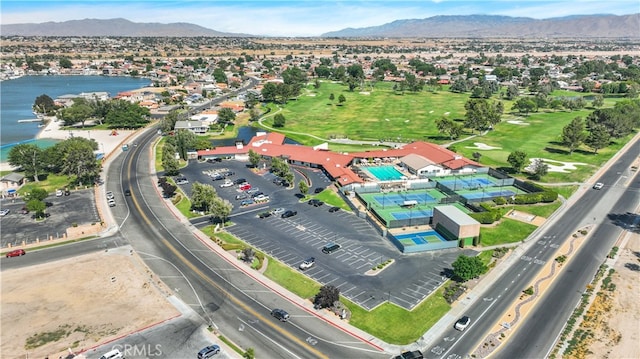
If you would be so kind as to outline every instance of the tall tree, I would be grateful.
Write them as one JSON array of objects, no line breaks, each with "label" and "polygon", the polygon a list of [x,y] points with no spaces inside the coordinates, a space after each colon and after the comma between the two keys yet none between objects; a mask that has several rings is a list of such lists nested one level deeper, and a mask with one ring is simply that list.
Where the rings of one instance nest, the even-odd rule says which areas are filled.
[{"label": "tall tree", "polygon": [[216,196],[211,204],[210,210],[213,216],[220,219],[223,224],[224,224],[229,216],[233,209],[233,204],[227,200]]},{"label": "tall tree", "polygon": [[320,289],[319,293],[314,297],[314,303],[317,307],[322,308],[329,308],[333,306],[339,299],[340,289],[332,285],[323,285]]},{"label": "tall tree", "polygon": [[203,184],[195,181],[192,185],[192,193],[191,198],[192,208],[198,210],[204,211],[206,213],[210,211],[213,206],[213,203],[217,195],[215,188],[211,185],[207,184]]},{"label": "tall tree", "polygon": [[174,136],[176,149],[181,159],[186,161],[188,159],[187,152],[195,148],[196,136],[193,132],[185,129],[180,129],[175,132]]},{"label": "tall tree", "polygon": [[527,162],[527,155],[528,154],[523,151],[517,150],[515,151],[510,153],[507,159],[507,161],[511,166],[515,173],[520,173],[522,169]]},{"label": "tall tree", "polygon": [[93,114],[93,110],[85,98],[75,98],[72,105],[59,111],[58,117],[63,120],[66,126],[70,126],[80,122],[84,128],[86,120],[90,118]]},{"label": "tall tree", "polygon": [[569,153],[572,154],[575,149],[576,149],[583,143],[587,136],[585,132],[585,127],[583,119],[580,117],[576,117],[567,125],[563,129],[562,137],[562,141],[565,146],[569,148]]},{"label": "tall tree", "polygon": [[443,118],[436,119],[436,125],[439,132],[448,135],[450,140],[457,139],[462,133],[463,129],[461,125],[457,123],[452,120],[445,117],[441,117]]},{"label": "tall tree", "polygon": [[45,173],[45,171],[47,164],[43,155],[43,150],[34,144],[18,144],[10,149],[8,156],[8,163],[12,166],[20,168],[25,171],[25,175],[28,177],[32,177],[35,182],[39,182],[39,176]]},{"label": "tall tree", "polygon": [[50,115],[54,113],[56,109],[56,105],[51,97],[45,94],[42,94],[36,98],[34,104],[32,108],[34,112],[41,114]]},{"label": "tall tree", "polygon": [[249,159],[249,161],[252,167],[257,167],[261,159],[261,158],[260,154],[256,152],[252,149],[250,149],[248,153]]},{"label": "tall tree", "polygon": [[77,137],[75,137],[56,144],[54,149],[62,154],[62,164],[60,167],[60,173],[70,176],[75,176],[77,182],[81,184],[92,184],[98,176],[100,171],[100,164],[94,152],[98,149],[98,144],[93,140]]},{"label": "tall tree", "polygon": [[286,120],[284,116],[280,113],[279,113],[274,116],[274,120],[273,125],[274,127],[278,127],[280,128],[285,126]]},{"label": "tall tree", "polygon": [[533,161],[532,167],[531,165],[532,170],[532,174],[534,178],[538,180],[545,176],[548,173],[549,167],[542,159],[538,158]]},{"label": "tall tree", "polygon": [[218,121],[219,123],[228,124],[233,124],[236,118],[236,114],[235,113],[232,109],[228,108],[223,108],[219,110],[218,115]]},{"label": "tall tree", "polygon": [[610,141],[611,137],[609,133],[604,125],[597,124],[593,126],[589,129],[589,133],[585,140],[585,144],[594,150],[594,153],[597,153],[599,149],[607,147]]},{"label": "tall tree", "polygon": [[179,172],[180,165],[179,161],[176,157],[177,150],[174,144],[168,141],[164,143],[162,150],[162,165],[165,171],[165,174],[169,176],[176,176]]}]

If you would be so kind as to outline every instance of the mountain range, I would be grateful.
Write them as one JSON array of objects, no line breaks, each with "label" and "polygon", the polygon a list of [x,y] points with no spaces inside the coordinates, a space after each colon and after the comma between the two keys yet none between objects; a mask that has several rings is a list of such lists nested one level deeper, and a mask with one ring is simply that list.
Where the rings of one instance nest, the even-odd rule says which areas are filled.
[{"label": "mountain range", "polygon": [[[640,38],[640,13],[628,15],[590,15],[543,19],[487,15],[437,16],[421,19],[398,20],[382,25],[363,28],[349,28],[321,34],[320,37],[375,38],[385,37],[390,38],[498,38],[502,37],[519,38],[621,38],[636,39]],[[55,22],[15,24],[0,24],[0,35],[5,36],[83,36],[87,37],[104,36],[143,37],[262,37],[265,35],[255,35],[221,32],[190,23],[138,23],[120,18],[116,19],[90,19]]]}]

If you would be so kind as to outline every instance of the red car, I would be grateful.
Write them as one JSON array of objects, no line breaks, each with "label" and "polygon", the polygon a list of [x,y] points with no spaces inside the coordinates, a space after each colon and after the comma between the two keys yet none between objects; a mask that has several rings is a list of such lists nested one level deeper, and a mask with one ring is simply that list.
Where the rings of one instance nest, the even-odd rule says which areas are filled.
[{"label": "red car", "polygon": [[21,249],[18,249],[11,251],[6,254],[6,258],[12,257],[16,257],[21,256],[26,254],[25,250]]}]

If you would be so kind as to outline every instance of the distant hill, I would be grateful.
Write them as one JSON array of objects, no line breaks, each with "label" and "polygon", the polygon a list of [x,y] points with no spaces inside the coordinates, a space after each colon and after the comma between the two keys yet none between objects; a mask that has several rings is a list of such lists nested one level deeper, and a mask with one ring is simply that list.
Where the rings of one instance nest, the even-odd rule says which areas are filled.
[{"label": "distant hill", "polygon": [[448,16],[437,16],[421,19],[398,20],[383,25],[363,28],[348,28],[341,30],[322,34],[321,37],[347,37],[351,38],[372,37],[385,37],[406,38],[417,37],[440,38],[444,37],[473,38],[493,38],[497,37],[524,38],[625,38],[636,39],[640,38],[640,13],[629,15],[596,15],[572,16],[537,20],[533,18],[484,15]]},{"label": "distant hill", "polygon": [[221,32],[188,23],[172,23],[168,24],[154,23],[137,23],[121,18],[116,19],[94,19],[74,20],[62,22],[29,23],[23,24],[6,24],[0,25],[0,35],[5,36],[84,36],[88,37],[97,36],[142,37],[196,37],[200,36],[213,37],[246,37],[252,35]]}]

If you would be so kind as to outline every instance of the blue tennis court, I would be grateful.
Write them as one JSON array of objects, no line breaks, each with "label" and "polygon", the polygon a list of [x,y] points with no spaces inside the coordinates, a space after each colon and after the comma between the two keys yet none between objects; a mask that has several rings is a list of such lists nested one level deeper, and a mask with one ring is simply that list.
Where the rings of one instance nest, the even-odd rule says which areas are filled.
[{"label": "blue tennis court", "polygon": [[438,202],[435,198],[430,195],[426,193],[418,193],[396,194],[391,194],[377,195],[373,197],[379,204],[383,206],[390,205],[402,206],[405,201],[415,201],[419,203]]},{"label": "blue tennis court", "polygon": [[391,215],[397,220],[405,220],[415,218],[433,217],[433,210],[431,209],[426,209],[424,210],[414,210],[406,212],[391,212]]},{"label": "blue tennis court", "polygon": [[417,245],[430,243],[434,240],[439,240],[446,243],[446,239],[437,232],[433,230],[428,231],[411,233],[403,234],[393,235],[397,240],[402,242],[404,240],[410,240]]},{"label": "blue tennis court", "polygon": [[405,178],[405,176],[393,166],[380,166],[376,167],[362,167],[360,168],[370,173],[374,177],[381,181],[398,180]]},{"label": "blue tennis court", "polygon": [[487,199],[497,197],[508,197],[512,196],[516,194],[516,192],[509,190],[502,190],[498,191],[490,191],[462,194],[462,198],[463,197],[470,200],[471,199],[481,199],[485,198]]},{"label": "blue tennis court", "polygon": [[469,179],[455,178],[457,179],[438,180],[436,181],[454,190],[465,189],[485,187],[491,186],[495,186],[496,184],[490,180],[485,178],[467,178]]}]

